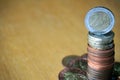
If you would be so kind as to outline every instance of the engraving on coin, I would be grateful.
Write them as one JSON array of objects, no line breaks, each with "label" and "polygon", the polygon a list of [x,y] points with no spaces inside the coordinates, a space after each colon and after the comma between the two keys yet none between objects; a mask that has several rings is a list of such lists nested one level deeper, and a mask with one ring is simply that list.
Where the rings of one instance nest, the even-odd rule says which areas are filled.
[{"label": "engraving on coin", "polygon": [[94,13],[90,16],[89,23],[92,28],[98,31],[100,31],[106,29],[110,24],[110,19],[108,15],[106,13],[102,12],[97,12],[95,13]]}]

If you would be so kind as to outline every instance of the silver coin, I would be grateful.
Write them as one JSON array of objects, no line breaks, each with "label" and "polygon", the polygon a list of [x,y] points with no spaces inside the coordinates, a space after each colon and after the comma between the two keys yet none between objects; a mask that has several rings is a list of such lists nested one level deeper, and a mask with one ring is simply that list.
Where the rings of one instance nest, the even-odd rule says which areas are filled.
[{"label": "silver coin", "polygon": [[101,44],[106,45],[110,43],[115,41],[111,40],[113,39],[109,39],[105,41],[106,40],[102,41],[104,40],[99,41],[95,39],[88,39],[88,43],[96,44],[97,46],[97,44],[100,45],[98,44],[103,45]]},{"label": "silver coin", "polygon": [[97,35],[90,32],[88,34],[88,42],[96,44],[107,44],[112,42],[114,37],[114,32],[110,31],[112,32],[106,33],[108,34]]},{"label": "silver coin", "polygon": [[104,50],[111,49],[114,45],[113,41],[112,43],[106,44],[102,45],[104,44],[99,44],[89,43],[89,45],[95,49]]}]

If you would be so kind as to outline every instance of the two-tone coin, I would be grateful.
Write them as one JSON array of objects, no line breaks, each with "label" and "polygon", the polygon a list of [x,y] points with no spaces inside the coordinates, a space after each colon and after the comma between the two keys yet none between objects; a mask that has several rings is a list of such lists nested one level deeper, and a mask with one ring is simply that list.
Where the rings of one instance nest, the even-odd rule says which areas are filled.
[{"label": "two-tone coin", "polygon": [[102,34],[105,34],[111,31],[114,25],[115,21],[114,16],[112,12],[113,11],[111,11],[108,9],[104,7],[99,7],[101,6],[90,9],[86,15],[85,19],[85,23],[86,27],[88,30],[89,31],[95,34],[100,34],[98,35]]}]

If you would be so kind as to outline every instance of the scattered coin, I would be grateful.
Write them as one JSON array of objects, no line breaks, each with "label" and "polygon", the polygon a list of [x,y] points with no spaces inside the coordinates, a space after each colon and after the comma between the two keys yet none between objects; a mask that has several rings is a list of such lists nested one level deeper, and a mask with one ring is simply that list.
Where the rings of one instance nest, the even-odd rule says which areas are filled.
[{"label": "scattered coin", "polygon": [[62,62],[63,66],[68,67],[70,67],[70,65],[69,65],[71,62],[73,60],[79,57],[80,56],[74,55],[70,55],[65,57],[62,59]]},{"label": "scattered coin", "polygon": [[62,70],[59,74],[59,80],[88,80],[85,72],[81,70],[78,68],[66,68]]}]

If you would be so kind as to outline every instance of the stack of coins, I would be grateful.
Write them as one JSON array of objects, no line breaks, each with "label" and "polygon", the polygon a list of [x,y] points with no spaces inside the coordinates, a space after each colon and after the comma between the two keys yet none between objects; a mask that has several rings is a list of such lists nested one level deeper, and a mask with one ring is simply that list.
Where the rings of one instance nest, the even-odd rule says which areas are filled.
[{"label": "stack of coins", "polygon": [[114,64],[114,44],[113,37],[114,39],[114,34],[111,30],[109,33],[105,34],[98,35],[90,32],[88,34],[88,49],[87,47],[88,55],[88,65],[87,72],[87,76],[89,80],[110,80],[111,78],[112,73]]}]

